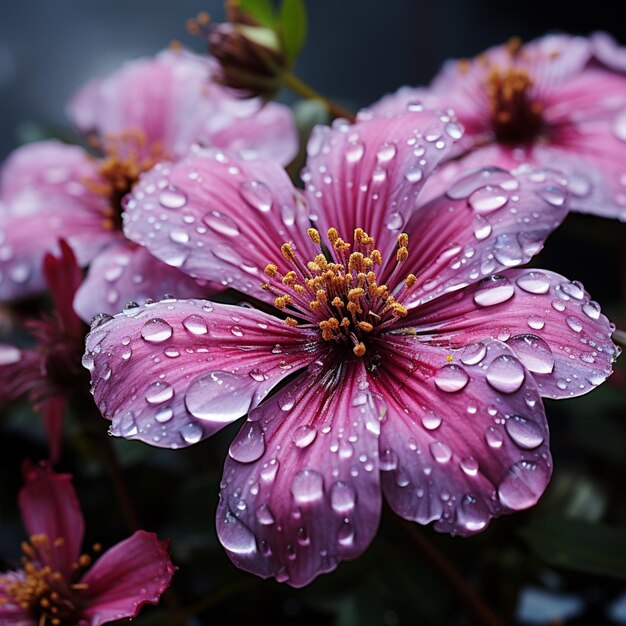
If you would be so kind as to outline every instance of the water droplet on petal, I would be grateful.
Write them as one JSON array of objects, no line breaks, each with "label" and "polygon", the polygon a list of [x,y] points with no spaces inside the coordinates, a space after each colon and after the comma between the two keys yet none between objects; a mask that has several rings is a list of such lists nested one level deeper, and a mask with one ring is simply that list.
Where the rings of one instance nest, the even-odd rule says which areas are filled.
[{"label": "water droplet on petal", "polygon": [[201,427],[197,424],[191,422],[183,426],[180,430],[180,434],[184,441],[189,444],[193,444],[197,443],[201,440],[203,435],[203,431]]},{"label": "water droplet on petal", "polygon": [[359,142],[348,143],[345,154],[346,160],[351,163],[355,163],[361,160],[363,156],[365,151],[365,147],[363,143]]},{"label": "water droplet on petal", "polygon": [[187,204],[187,196],[184,192],[173,185],[171,183],[159,193],[159,202],[164,208],[173,209],[179,209],[183,207]]},{"label": "water droplet on petal", "polygon": [[202,335],[208,333],[208,328],[206,322],[202,316],[193,314],[185,318],[182,323],[185,329],[191,333],[195,335]]},{"label": "water droplet on petal", "polygon": [[202,219],[204,223],[217,233],[231,237],[239,235],[240,233],[239,227],[235,221],[229,217],[215,210],[206,214]]},{"label": "water droplet on petal", "polygon": [[274,516],[269,506],[265,503],[258,506],[256,510],[256,517],[259,524],[264,525],[270,525],[274,524],[275,520]]},{"label": "water droplet on petal", "polygon": [[488,219],[480,215],[476,215],[474,221],[473,227],[473,231],[474,235],[477,240],[481,241],[485,239],[491,235],[492,231],[492,226]]},{"label": "water droplet on petal", "polygon": [[516,510],[524,509],[532,506],[543,492],[547,483],[548,478],[544,470],[540,468],[537,464],[527,461],[522,461],[515,464],[511,467],[498,488],[498,495],[501,502],[504,506]]},{"label": "water droplet on petal", "polygon": [[523,290],[529,293],[536,294],[544,294],[548,292],[550,287],[550,283],[548,277],[543,272],[535,271],[531,271],[521,275],[516,281],[516,284]]},{"label": "water droplet on petal", "polygon": [[416,183],[420,181],[423,177],[423,171],[419,167],[413,166],[405,171],[404,175],[406,180],[411,183]]},{"label": "water droplet on petal", "polygon": [[573,315],[566,318],[566,323],[569,328],[573,331],[577,333],[581,332],[583,327],[580,319]]},{"label": "water droplet on petal", "polygon": [[440,463],[447,463],[452,457],[452,451],[449,446],[442,442],[437,441],[430,443],[429,447],[431,454],[436,461]]},{"label": "water droplet on petal", "polygon": [[550,185],[537,192],[545,201],[554,206],[560,207],[564,204],[567,197],[565,192],[562,188]]},{"label": "water droplet on petal", "polygon": [[442,419],[431,411],[422,416],[422,423],[424,427],[428,430],[435,430],[442,424]]},{"label": "water droplet on petal", "polygon": [[480,342],[472,343],[464,347],[460,358],[463,363],[467,365],[475,365],[482,361],[486,354],[486,348],[484,344]]},{"label": "water droplet on petal", "polygon": [[582,306],[582,309],[585,315],[591,319],[597,320],[600,317],[601,311],[600,305],[594,301],[585,302]]},{"label": "water droplet on petal", "polygon": [[525,376],[524,369],[521,363],[514,357],[507,355],[502,355],[495,358],[489,365],[487,369],[486,378],[488,382],[494,389],[503,393],[514,393],[522,386]]},{"label": "water droplet on petal", "polygon": [[529,371],[539,374],[547,374],[553,371],[555,363],[555,359],[552,351],[548,343],[536,335],[530,334],[522,334],[512,337],[507,343],[513,349],[519,359]]},{"label": "water droplet on petal", "polygon": [[272,205],[272,195],[270,190],[264,183],[257,181],[246,181],[241,183],[239,188],[242,198],[252,206],[262,212],[270,212]]},{"label": "water droplet on petal", "polygon": [[397,212],[391,212],[388,216],[385,224],[387,229],[393,231],[398,230],[402,227],[404,222],[403,218],[401,214]]},{"label": "water droplet on petal", "polygon": [[491,448],[496,449],[500,448],[502,445],[504,440],[502,432],[494,426],[489,426],[485,433],[485,438],[487,443]]},{"label": "water droplet on petal", "polygon": [[461,366],[454,364],[448,364],[440,368],[435,375],[434,380],[436,386],[442,391],[451,393],[460,391],[469,383],[469,376]]},{"label": "water droplet on petal", "polygon": [[148,386],[145,397],[146,401],[151,404],[161,404],[173,398],[174,394],[174,388],[168,383],[162,381],[158,381]]},{"label": "water droplet on petal", "polygon": [[250,394],[244,392],[246,387],[242,387],[242,379],[228,372],[220,371],[215,371],[197,377],[189,386],[185,395],[185,404],[188,410],[195,418],[227,423],[247,413],[250,406]]},{"label": "water droplet on petal", "polygon": [[545,321],[541,317],[534,315],[530,315],[527,320],[527,325],[531,328],[535,330],[542,330],[545,326]]},{"label": "water droplet on petal", "polygon": [[519,446],[525,449],[535,449],[543,443],[544,439],[544,435],[541,428],[537,423],[522,416],[516,415],[510,415],[505,422],[505,429],[513,441]]},{"label": "water droplet on petal", "polygon": [[385,449],[380,456],[379,467],[381,471],[392,471],[396,469],[398,465],[398,458],[395,452],[389,449]]},{"label": "water droplet on petal", "polygon": [[470,206],[479,214],[489,213],[501,208],[508,202],[508,196],[501,187],[487,186],[473,192],[468,199]]},{"label": "water droplet on petal", "polygon": [[250,463],[259,459],[263,454],[265,450],[265,444],[264,435],[261,426],[256,422],[247,422],[242,428],[232,442],[229,448],[229,455],[235,460],[241,463]]},{"label": "water droplet on petal", "polygon": [[169,323],[160,318],[153,318],[145,323],[141,330],[141,335],[146,342],[153,343],[161,343],[171,338],[173,330]]},{"label": "water droplet on petal", "polygon": [[240,521],[228,511],[225,518],[220,525],[219,534],[219,538],[221,543],[225,549],[235,554],[242,555],[251,555],[257,552],[255,537],[252,532]]},{"label": "water droplet on petal", "polygon": [[292,438],[293,443],[299,448],[303,449],[309,446],[315,439],[317,435],[316,429],[308,425],[304,425],[297,428],[294,432]]},{"label": "water droplet on petal", "polygon": [[320,500],[323,496],[323,478],[321,474],[315,470],[305,469],[297,472],[293,480],[291,487],[291,492],[295,501],[301,504],[306,504]]},{"label": "water droplet on petal", "polygon": [[155,415],[155,420],[160,423],[165,423],[169,421],[173,417],[174,413],[171,407],[161,407]]},{"label": "water droplet on petal", "polygon": [[356,493],[353,487],[349,484],[343,481],[337,481],[331,486],[330,497],[331,506],[336,513],[345,514],[353,510],[356,502]]},{"label": "water droplet on petal", "polygon": [[376,156],[379,163],[383,163],[387,162],[391,160],[396,156],[397,152],[397,146],[393,143],[385,143],[378,151]]},{"label": "water droplet on petal", "polygon": [[479,467],[478,461],[474,457],[470,456],[462,459],[459,464],[461,469],[465,474],[469,476],[473,476],[477,475]]},{"label": "water droplet on petal", "polygon": [[339,545],[345,547],[349,547],[353,546],[355,537],[355,531],[353,525],[346,519],[340,528],[337,535],[337,541]]},{"label": "water droplet on petal", "polygon": [[[21,350],[13,346],[7,345],[0,345],[0,366],[9,365],[17,363],[21,360]],[[83,366],[90,370],[93,369],[93,356],[85,354],[82,359]]]},{"label": "water droplet on petal", "polygon": [[515,289],[511,283],[506,277],[498,275],[494,275],[481,280],[477,287],[473,297],[475,303],[480,306],[490,306],[502,303],[508,300],[514,295]]}]

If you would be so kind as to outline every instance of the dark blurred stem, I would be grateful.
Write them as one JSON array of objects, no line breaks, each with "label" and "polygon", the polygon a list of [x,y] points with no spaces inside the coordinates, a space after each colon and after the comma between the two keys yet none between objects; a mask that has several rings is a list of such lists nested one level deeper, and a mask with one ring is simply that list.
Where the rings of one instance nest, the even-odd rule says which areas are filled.
[{"label": "dark blurred stem", "polygon": [[290,72],[286,72],[281,75],[282,84],[291,90],[302,98],[322,101],[330,114],[335,118],[344,118],[351,122],[355,122],[355,115],[326,98],[296,76]]},{"label": "dark blurred stem", "polygon": [[444,554],[440,552],[424,533],[414,523],[406,522],[393,515],[397,524],[412,546],[435,570],[440,577],[446,582],[457,598],[467,609],[475,623],[484,626],[504,626],[505,622],[493,612],[476,591],[461,575],[455,567]]},{"label": "dark blurred stem", "polygon": [[118,460],[110,438],[102,428],[97,428],[97,444],[105,467],[111,479],[120,507],[124,520],[132,532],[141,529],[141,522],[125,477]]}]

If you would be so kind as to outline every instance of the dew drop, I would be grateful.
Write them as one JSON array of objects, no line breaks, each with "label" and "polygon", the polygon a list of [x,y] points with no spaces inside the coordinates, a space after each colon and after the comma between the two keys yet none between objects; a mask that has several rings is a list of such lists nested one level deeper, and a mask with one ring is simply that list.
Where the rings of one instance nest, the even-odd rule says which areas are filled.
[{"label": "dew drop", "polygon": [[260,525],[270,525],[274,524],[275,520],[274,516],[268,504],[263,503],[257,507],[256,512],[256,518]]},{"label": "dew drop", "polygon": [[174,395],[174,388],[168,383],[162,381],[158,381],[148,386],[145,397],[146,401],[150,404],[157,405],[172,399]]},{"label": "dew drop", "polygon": [[393,143],[386,143],[379,149],[376,156],[379,163],[384,163],[392,160],[396,156],[397,152],[397,146]]},{"label": "dew drop", "polygon": [[291,487],[291,492],[294,499],[297,503],[306,504],[320,500],[323,496],[323,478],[321,474],[315,470],[305,469],[297,472],[293,480]]},{"label": "dew drop", "polygon": [[491,448],[496,449],[500,448],[503,443],[503,435],[501,431],[493,426],[489,426],[485,433],[485,439],[487,443]]},{"label": "dew drop", "polygon": [[548,277],[543,272],[535,271],[530,271],[522,275],[516,280],[516,284],[523,290],[529,293],[536,294],[544,294],[548,292],[550,287],[550,283]]},{"label": "dew drop", "polygon": [[257,181],[246,181],[241,183],[239,189],[242,198],[253,207],[260,211],[265,213],[270,211],[272,206],[272,195],[269,189],[264,183]]},{"label": "dew drop", "polygon": [[580,319],[573,315],[566,318],[566,323],[569,328],[573,331],[577,333],[581,332],[583,327]]},{"label": "dew drop", "polygon": [[304,425],[297,428],[294,432],[292,438],[293,443],[299,448],[303,449],[309,446],[315,439],[317,435],[316,429],[308,425]]},{"label": "dew drop", "polygon": [[461,366],[454,364],[448,364],[440,368],[435,375],[434,380],[436,386],[442,391],[452,393],[462,390],[469,383],[469,376]]},{"label": "dew drop", "polygon": [[493,360],[489,365],[487,369],[486,378],[489,384],[496,390],[507,394],[516,392],[522,386],[525,376],[524,369],[521,363],[514,357],[507,355],[500,355]]},{"label": "dew drop", "polygon": [[416,183],[420,181],[423,177],[423,172],[419,167],[413,166],[407,169],[404,174],[406,180],[411,183]]},{"label": "dew drop", "polygon": [[448,445],[442,442],[436,441],[429,444],[429,449],[434,459],[439,463],[445,463],[449,462],[452,457],[452,451]]},{"label": "dew drop", "polygon": [[218,211],[213,210],[203,216],[202,221],[215,232],[224,235],[231,237],[235,237],[241,233],[237,224],[234,220]]},{"label": "dew drop", "polygon": [[385,225],[387,229],[392,231],[399,230],[403,225],[404,221],[402,215],[398,212],[391,212],[387,217]]},{"label": "dew drop", "polygon": [[539,196],[543,198],[546,202],[553,206],[561,207],[565,203],[566,199],[566,194],[562,188],[550,185],[537,192]]},{"label": "dew drop", "polygon": [[365,147],[363,143],[359,142],[353,142],[348,144],[345,154],[346,160],[350,163],[355,163],[361,160],[363,156],[365,151]]},{"label": "dew drop", "polygon": [[505,422],[505,429],[512,440],[520,447],[526,449],[534,449],[541,445],[544,440],[544,436],[540,427],[537,423],[522,416],[516,415],[510,415]]},{"label": "dew drop", "polygon": [[544,491],[548,478],[545,472],[539,468],[537,464],[527,461],[521,461],[511,466],[511,467],[498,488],[498,495],[501,503],[505,506],[511,509],[518,510],[527,508],[533,505]]},{"label": "dew drop", "polygon": [[511,283],[506,277],[498,275],[494,275],[486,278],[479,282],[473,297],[474,301],[477,305],[485,307],[503,303],[513,297],[515,289]]},{"label": "dew drop", "polygon": [[179,209],[183,207],[187,204],[187,196],[184,192],[173,185],[171,183],[159,193],[159,202],[164,208],[171,209]]},{"label": "dew drop", "polygon": [[522,334],[512,337],[507,343],[513,349],[517,356],[526,368],[531,372],[539,374],[548,374],[553,371],[555,363],[555,359],[552,351],[548,343],[536,335],[530,334]]},{"label": "dew drop", "polygon": [[189,386],[185,395],[185,404],[187,409],[194,417],[222,423],[228,423],[243,415],[248,411],[250,404],[250,393],[244,393],[245,386],[242,389],[242,378],[225,371],[215,371],[197,377]]},{"label": "dew drop", "polygon": [[585,315],[591,319],[595,320],[599,319],[601,312],[600,306],[597,302],[593,301],[588,301],[590,302],[585,302],[582,306],[582,310]]},{"label": "dew drop", "polygon": [[173,330],[169,323],[160,318],[153,318],[145,323],[141,330],[141,335],[146,342],[153,343],[161,343],[171,338]]},{"label": "dew drop", "polygon": [[332,485],[330,493],[330,500],[332,509],[339,514],[346,514],[353,510],[356,502],[356,493],[353,487],[349,484],[343,481],[337,481]]},{"label": "dew drop", "polygon": [[219,539],[224,548],[234,554],[241,555],[251,555],[257,552],[255,537],[252,532],[245,526],[233,515],[228,511],[219,528]]},{"label": "dew drop", "polygon": [[545,326],[545,322],[540,316],[532,315],[527,318],[527,324],[531,329],[538,330],[542,330]]},{"label": "dew drop", "polygon": [[465,346],[461,354],[460,358],[462,362],[467,365],[475,365],[481,362],[485,356],[487,351],[486,346],[480,342],[472,343]]},{"label": "dew drop", "polygon": [[261,426],[256,422],[247,422],[242,428],[232,442],[229,448],[229,455],[235,460],[241,463],[250,463],[259,459],[263,454],[265,450],[265,444],[264,435]]},{"label": "dew drop", "polygon": [[184,441],[189,444],[193,444],[197,443],[201,440],[203,433],[202,428],[197,424],[191,422],[183,426],[180,430],[180,434]]},{"label": "dew drop", "polygon": [[488,186],[476,190],[469,196],[468,201],[469,205],[479,214],[489,213],[501,208],[508,202],[508,196],[501,187]]},{"label": "dew drop", "polygon": [[171,420],[174,414],[172,408],[168,407],[161,407],[155,415],[155,420],[160,423],[165,423]]},{"label": "dew drop", "polygon": [[203,335],[208,333],[208,328],[206,322],[202,316],[196,314],[192,314],[185,318],[182,323],[185,329],[194,335]]},{"label": "dew drop", "polygon": [[459,465],[461,469],[466,475],[471,476],[476,476],[478,472],[479,464],[477,460],[474,457],[470,456],[464,458],[460,461]]},{"label": "dew drop", "polygon": [[442,424],[442,419],[431,411],[426,414],[422,416],[422,423],[424,427],[428,430],[435,430]]}]

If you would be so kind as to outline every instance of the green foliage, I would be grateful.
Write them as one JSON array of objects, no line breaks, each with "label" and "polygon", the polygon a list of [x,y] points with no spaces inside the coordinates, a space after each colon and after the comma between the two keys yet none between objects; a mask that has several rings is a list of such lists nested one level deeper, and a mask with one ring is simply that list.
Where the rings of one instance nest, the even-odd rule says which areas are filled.
[{"label": "green foliage", "polygon": [[307,15],[304,0],[283,0],[280,8],[279,19],[279,26],[282,38],[284,48],[284,52],[289,62],[293,64],[305,43],[307,31]]}]

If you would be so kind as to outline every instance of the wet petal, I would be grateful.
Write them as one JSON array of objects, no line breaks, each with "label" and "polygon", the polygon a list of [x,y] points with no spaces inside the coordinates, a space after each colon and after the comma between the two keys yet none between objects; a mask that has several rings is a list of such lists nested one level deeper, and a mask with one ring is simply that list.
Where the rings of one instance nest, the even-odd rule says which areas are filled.
[{"label": "wet petal", "polygon": [[84,321],[90,321],[96,314],[103,313],[114,314],[120,311],[129,301],[142,302],[148,299],[158,300],[167,294],[177,298],[208,297],[220,290],[205,281],[196,281],[179,270],[163,263],[150,254],[146,249],[135,245],[123,238],[119,238],[116,242],[109,246],[98,255],[91,264],[86,278],[77,293],[74,302],[74,307]]},{"label": "wet petal", "polygon": [[136,532],[129,538],[119,543],[105,552],[88,571],[80,582],[88,586],[82,594],[86,605],[82,612],[83,616],[89,620],[89,626],[96,626],[114,620],[136,617],[143,604],[157,604],[161,596],[169,585],[175,570],[168,553],[168,542],[159,540],[156,535],[142,530]]},{"label": "wet petal", "polygon": [[541,400],[535,382],[509,348],[501,342],[488,341],[474,346],[468,352],[427,345],[412,336],[396,336],[389,339],[376,387],[383,396],[388,408],[380,439],[380,458],[383,492],[391,507],[401,516],[424,524],[434,521],[436,530],[464,535],[482,531],[493,517],[532,506],[543,493],[551,474],[551,460],[548,445],[548,428]]},{"label": "wet petal", "polygon": [[196,443],[247,413],[282,379],[315,360],[317,332],[289,327],[284,321],[256,310],[198,300],[171,300],[128,308],[113,318],[106,316],[96,319],[88,336],[83,364],[91,371],[92,387],[96,403],[103,415],[112,422],[110,429],[111,434],[129,439],[138,439],[155,446],[177,448]]},{"label": "wet petal", "polygon": [[511,171],[497,167],[482,167],[463,171],[449,183],[445,194],[431,200],[416,212],[406,228],[409,238],[409,256],[404,265],[406,272],[414,273],[418,280],[403,303],[409,307],[475,282],[500,269],[523,264],[540,251],[546,238],[561,222],[567,214],[567,193],[563,185],[567,182],[561,175],[549,170],[522,165]]},{"label": "wet petal", "polygon": [[407,221],[414,209],[417,196],[424,183],[437,164],[449,156],[453,145],[462,135],[463,131],[452,115],[422,110],[421,105],[409,105],[405,112],[395,116],[370,118],[371,114],[361,113],[359,123],[350,125],[343,120],[336,121],[332,127],[320,126],[315,128],[309,140],[307,167],[302,174],[312,217],[321,231],[326,232],[329,227],[337,228],[341,236],[350,237],[355,227],[361,227],[372,236],[383,253],[395,244],[397,235],[404,230]]},{"label": "wet petal", "polygon": [[308,214],[284,170],[271,161],[247,162],[220,152],[195,148],[189,158],[175,165],[160,164],[142,178],[130,197],[124,216],[124,231],[129,238],[146,247],[159,259],[193,277],[210,280],[256,297],[274,300],[259,288],[265,277],[263,269],[272,261],[285,273],[289,268],[279,249],[284,242],[293,242],[298,250],[307,250],[311,243],[305,232],[309,225]]},{"label": "wet petal", "polygon": [[230,558],[237,566],[265,578],[272,577],[296,587],[304,586],[321,573],[335,569],[341,560],[354,558],[363,552],[377,531],[381,507],[377,450],[382,406],[368,389],[361,364],[332,364],[332,357],[318,363],[251,413],[249,419],[231,445],[225,467],[217,515],[218,535]]},{"label": "wet petal", "polygon": [[107,77],[92,81],[80,90],[70,104],[69,113],[83,131],[96,130],[104,139],[108,135],[134,131],[143,133],[147,146],[159,144],[171,158],[183,158],[193,143],[225,149],[242,151],[266,158],[276,158],[280,163],[287,164],[294,155],[297,148],[297,140],[292,116],[287,106],[271,103],[263,107],[260,101],[240,101],[218,84],[211,82],[216,65],[210,58],[181,50],[164,50],[153,58],[143,58],[128,62]]},{"label": "wet petal", "polygon": [[586,393],[604,381],[612,373],[612,362],[620,352],[610,339],[614,327],[602,313],[597,302],[592,301],[582,286],[548,270],[507,270],[489,277],[459,292],[445,295],[413,310],[400,324],[407,329],[412,328],[430,342],[456,347],[490,338],[506,341],[532,374],[543,397],[558,398],[572,397]]},{"label": "wet petal", "polygon": [[50,551],[42,550],[41,554],[54,571],[60,571],[66,579],[73,572],[72,563],[76,562],[80,553],[84,530],[84,522],[75,491],[71,482],[71,474],[56,474],[47,464],[34,465],[28,462],[23,467],[25,483],[19,494],[18,499],[24,525],[29,536],[38,535],[46,535],[51,545]]}]

